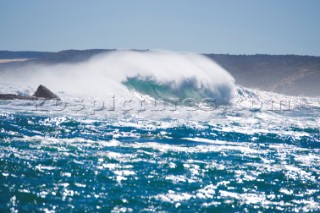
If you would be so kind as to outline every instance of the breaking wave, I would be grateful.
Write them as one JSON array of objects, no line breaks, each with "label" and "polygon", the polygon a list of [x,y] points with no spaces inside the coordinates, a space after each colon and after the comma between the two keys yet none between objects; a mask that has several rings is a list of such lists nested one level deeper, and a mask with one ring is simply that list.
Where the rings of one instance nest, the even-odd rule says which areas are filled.
[{"label": "breaking wave", "polygon": [[95,57],[88,61],[74,64],[42,65],[32,65],[19,70],[10,70],[0,73],[0,76],[3,82],[35,87],[41,83],[56,91],[61,91],[79,94],[86,94],[90,96],[104,96],[112,94],[121,97],[131,97],[133,91],[156,98],[178,98],[183,99],[188,98],[192,98],[198,101],[203,98],[210,98],[221,104],[226,104],[230,103],[236,91],[233,77],[221,67],[209,59],[202,55],[186,53],[177,53],[162,51],[150,51],[146,52],[130,51],[120,51],[112,53],[104,54]]}]

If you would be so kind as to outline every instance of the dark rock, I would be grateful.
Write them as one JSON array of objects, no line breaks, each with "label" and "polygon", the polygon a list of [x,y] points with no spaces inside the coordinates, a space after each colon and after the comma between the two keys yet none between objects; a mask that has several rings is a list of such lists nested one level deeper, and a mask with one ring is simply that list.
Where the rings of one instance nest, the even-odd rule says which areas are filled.
[{"label": "dark rock", "polygon": [[35,100],[39,99],[37,97],[25,96],[18,95],[12,94],[0,94],[0,100],[13,100],[17,99],[22,100]]},{"label": "dark rock", "polygon": [[42,85],[40,85],[37,90],[33,95],[34,97],[48,99],[60,99],[57,95],[52,92],[46,87]]}]

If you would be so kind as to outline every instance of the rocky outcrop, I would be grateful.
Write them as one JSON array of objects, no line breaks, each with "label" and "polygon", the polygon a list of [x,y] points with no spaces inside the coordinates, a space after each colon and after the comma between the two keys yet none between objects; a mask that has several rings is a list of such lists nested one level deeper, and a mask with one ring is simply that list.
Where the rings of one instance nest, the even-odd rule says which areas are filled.
[{"label": "rocky outcrop", "polygon": [[25,96],[13,94],[0,94],[0,100],[32,100],[45,99],[49,100],[54,99],[60,100],[60,99],[57,95],[52,92],[46,87],[42,85],[40,85],[36,91],[33,95],[34,96]]},{"label": "rocky outcrop", "polygon": [[35,93],[33,95],[34,97],[48,99],[60,99],[57,95],[52,92],[46,87],[42,85],[40,85],[37,89]]}]

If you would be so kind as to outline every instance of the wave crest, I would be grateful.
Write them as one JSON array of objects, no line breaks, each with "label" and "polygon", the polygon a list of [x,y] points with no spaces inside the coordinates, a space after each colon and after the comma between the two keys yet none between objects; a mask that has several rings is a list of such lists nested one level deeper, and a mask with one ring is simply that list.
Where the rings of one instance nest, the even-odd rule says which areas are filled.
[{"label": "wave crest", "polygon": [[187,53],[177,53],[165,51],[114,51],[116,52],[98,55],[87,61],[79,63],[67,64],[43,65],[34,65],[17,70],[13,70],[9,72],[0,73],[1,78],[10,83],[17,83],[35,87],[41,83],[54,91],[63,91],[68,93],[85,94],[92,96],[110,95],[111,94],[123,97],[132,97],[130,90],[134,90],[140,93],[154,97],[163,98],[193,98],[196,100],[203,98],[211,98],[222,104],[229,103],[234,96],[236,91],[233,77],[225,70],[210,59],[202,55]]}]

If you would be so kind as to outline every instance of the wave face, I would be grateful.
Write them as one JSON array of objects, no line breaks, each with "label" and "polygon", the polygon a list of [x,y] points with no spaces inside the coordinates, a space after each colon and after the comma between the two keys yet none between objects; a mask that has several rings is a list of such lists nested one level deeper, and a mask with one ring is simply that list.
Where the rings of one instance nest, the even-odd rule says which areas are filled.
[{"label": "wave face", "polygon": [[[31,101],[0,101],[0,183],[0,212],[12,211],[81,212],[181,212],[254,212],[258,211],[265,212],[320,212],[320,98],[287,96],[235,86],[232,77],[217,65],[193,54],[151,53],[122,52],[117,54],[103,55],[81,64],[27,67],[23,70],[0,74],[8,83],[0,84],[0,92],[17,92],[21,94],[33,94],[32,86],[43,83],[58,94],[67,104],[51,102],[41,104]],[[104,110],[101,100],[107,100],[104,95],[108,92],[126,98],[138,99],[147,98],[149,106],[153,106],[152,98],[166,99],[189,98],[200,100],[204,97],[211,97],[223,104],[211,110],[194,110],[194,106],[183,105],[173,108],[171,103],[166,109],[111,110],[109,104]],[[24,82],[20,81],[21,76],[27,77]],[[81,104],[81,111],[75,103]],[[78,97],[84,98],[79,103]],[[100,93],[101,97],[94,97]]]},{"label": "wave face", "polygon": [[182,100],[191,99],[196,102],[200,102],[205,99],[211,98],[218,104],[228,104],[231,102],[233,95],[233,89],[235,89],[228,84],[222,83],[218,85],[204,85],[203,82],[199,82],[196,77],[190,78],[186,78],[180,81],[178,85],[175,81],[170,81],[162,83],[151,77],[142,77],[138,76],[136,77],[127,78],[127,79],[123,84],[132,90],[136,91],[140,93],[156,99],[160,99],[164,100],[168,102],[173,102],[176,100]]}]

